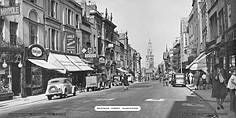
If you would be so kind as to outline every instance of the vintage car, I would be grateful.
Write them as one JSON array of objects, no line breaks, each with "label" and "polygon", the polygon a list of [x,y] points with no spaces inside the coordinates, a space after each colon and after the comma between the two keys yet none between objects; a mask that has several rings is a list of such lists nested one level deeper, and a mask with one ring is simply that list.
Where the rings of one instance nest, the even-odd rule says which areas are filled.
[{"label": "vintage car", "polygon": [[186,86],[186,81],[183,73],[176,73],[174,79],[173,77],[172,86]]},{"label": "vintage car", "polygon": [[73,94],[74,97],[76,94],[76,88],[73,84],[72,86],[71,79],[72,78],[68,78],[62,77],[60,78],[54,78],[48,81],[47,90],[46,88],[46,93],[45,93],[49,101],[50,99],[51,101],[52,97],[56,96],[60,96],[60,98],[67,97],[68,94]]}]

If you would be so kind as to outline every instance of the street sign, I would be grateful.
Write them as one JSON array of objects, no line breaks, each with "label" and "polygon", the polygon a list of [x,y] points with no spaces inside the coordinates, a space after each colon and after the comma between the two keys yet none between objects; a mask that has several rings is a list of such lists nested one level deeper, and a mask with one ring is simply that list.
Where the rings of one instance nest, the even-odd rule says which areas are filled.
[{"label": "street sign", "polygon": [[87,50],[84,48],[82,49],[82,53],[86,53]]},{"label": "street sign", "polygon": [[85,58],[96,58],[96,54],[85,54]]},{"label": "street sign", "polygon": [[93,49],[92,48],[88,48],[88,51],[86,51],[90,54],[92,54],[93,53]]}]

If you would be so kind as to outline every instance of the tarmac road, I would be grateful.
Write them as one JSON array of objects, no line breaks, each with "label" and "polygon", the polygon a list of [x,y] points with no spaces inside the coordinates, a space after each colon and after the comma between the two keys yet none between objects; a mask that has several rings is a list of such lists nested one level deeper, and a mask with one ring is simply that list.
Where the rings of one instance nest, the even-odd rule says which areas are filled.
[{"label": "tarmac road", "polygon": [[12,108],[0,114],[0,118],[209,118],[215,112],[211,110],[208,104],[198,98],[198,96],[192,95],[188,89],[184,87],[171,87],[163,86],[157,81],[148,82],[138,83],[131,85],[128,90],[125,90],[121,87],[117,87],[103,91],[98,91],[83,95],[79,95],[61,99],[60,98],[56,98],[50,101],[45,99],[37,102],[15,108],[16,109]]}]

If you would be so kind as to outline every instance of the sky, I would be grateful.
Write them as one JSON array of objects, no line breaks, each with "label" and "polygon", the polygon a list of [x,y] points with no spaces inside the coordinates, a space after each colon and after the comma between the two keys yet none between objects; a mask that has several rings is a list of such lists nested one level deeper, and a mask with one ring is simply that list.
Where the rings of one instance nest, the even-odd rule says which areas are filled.
[{"label": "sky", "polygon": [[146,66],[146,56],[148,44],[149,39],[152,43],[155,66],[155,67],[163,61],[162,56],[163,53],[166,49],[166,44],[168,48],[173,48],[173,41],[179,36],[180,32],[180,19],[184,17],[188,17],[190,13],[192,6],[192,0],[90,0],[97,5],[98,11],[104,13],[107,7],[109,16],[112,12],[113,19],[113,23],[118,26],[115,30],[122,32],[128,31],[129,42],[133,48],[137,50],[141,54],[142,58],[142,66]]}]

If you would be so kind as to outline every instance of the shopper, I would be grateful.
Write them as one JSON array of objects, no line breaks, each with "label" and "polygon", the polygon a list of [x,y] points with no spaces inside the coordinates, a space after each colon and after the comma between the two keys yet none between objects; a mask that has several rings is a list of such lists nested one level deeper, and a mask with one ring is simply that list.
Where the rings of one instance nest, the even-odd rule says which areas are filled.
[{"label": "shopper", "polygon": [[203,88],[205,91],[207,84],[207,82],[206,73],[203,73],[201,79],[202,77]]},{"label": "shopper", "polygon": [[196,71],[194,74],[194,86],[197,91],[199,88],[199,84],[200,76],[200,72],[201,71],[197,70]]},{"label": "shopper", "polygon": [[227,87],[230,91],[230,95],[231,101],[230,106],[230,110],[235,112],[236,114],[236,107],[235,109],[236,105],[235,107],[236,103],[235,105],[236,101],[236,95],[235,97],[236,88],[236,71],[234,68],[231,73],[231,76],[228,82]]},{"label": "shopper", "polygon": [[212,79],[213,88],[212,89],[212,97],[215,98],[216,98],[217,104],[217,108],[218,110],[223,109],[224,109],[223,104],[224,101],[227,95],[226,81],[224,77],[223,76],[222,71],[223,73],[222,69],[219,68],[221,67],[217,67],[217,69],[214,79]]},{"label": "shopper", "polygon": [[194,81],[193,76],[192,72],[191,71],[188,76],[189,76],[190,84],[193,84],[193,79]]}]

